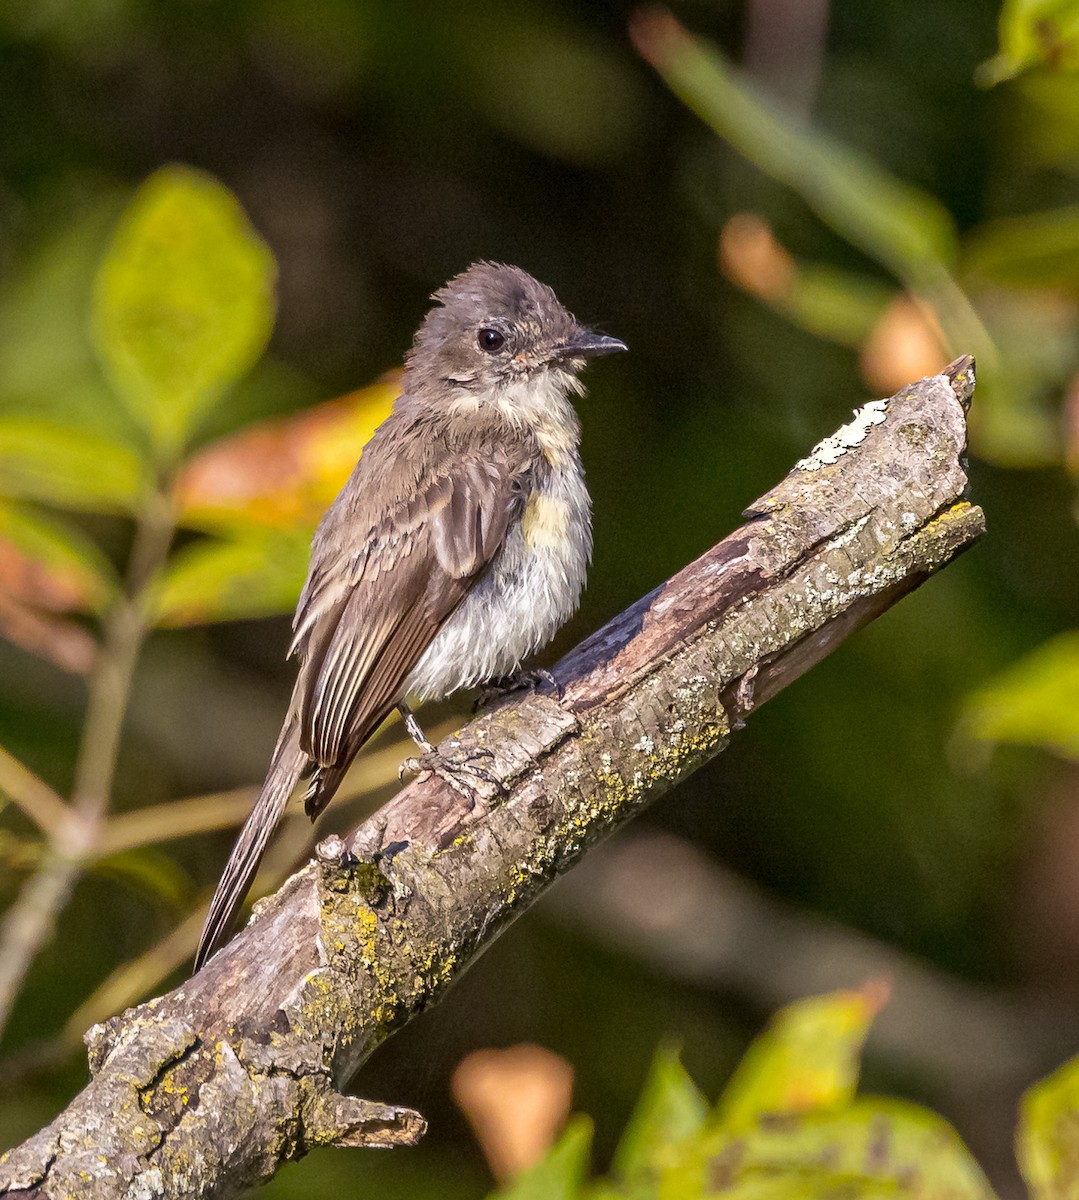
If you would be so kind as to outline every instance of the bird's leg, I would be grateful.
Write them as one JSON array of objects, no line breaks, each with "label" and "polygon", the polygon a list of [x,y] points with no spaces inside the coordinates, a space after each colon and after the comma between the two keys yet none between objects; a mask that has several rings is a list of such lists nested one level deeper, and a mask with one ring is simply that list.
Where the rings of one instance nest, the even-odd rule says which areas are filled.
[{"label": "bird's leg", "polygon": [[520,669],[508,675],[491,679],[481,687],[474,709],[479,710],[513,692],[523,690],[536,690],[542,685],[547,688],[560,700],[564,694],[564,688],[552,672],[544,668]]},{"label": "bird's leg", "polygon": [[425,755],[436,754],[436,748],[426,737],[414,713],[406,702],[402,701],[397,706],[403,720],[406,731]]},{"label": "bird's leg", "polygon": [[456,791],[474,804],[477,798],[477,790],[474,784],[470,784],[466,777],[470,776],[475,780],[499,791],[503,788],[500,781],[492,772],[476,765],[473,760],[480,758],[493,759],[493,752],[479,747],[472,749],[464,759],[457,761],[446,759],[425,736],[412,710],[405,702],[401,701],[397,707],[402,716],[406,730],[422,752],[420,755],[407,758],[401,764],[401,777],[406,771],[417,774],[427,771],[437,775]]}]

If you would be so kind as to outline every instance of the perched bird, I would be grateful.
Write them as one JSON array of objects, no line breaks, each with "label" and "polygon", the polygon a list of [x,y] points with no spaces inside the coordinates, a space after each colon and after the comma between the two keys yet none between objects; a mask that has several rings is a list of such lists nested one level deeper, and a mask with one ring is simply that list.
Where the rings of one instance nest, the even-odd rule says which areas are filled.
[{"label": "perched bird", "polygon": [[523,658],[546,643],[577,607],[591,553],[590,504],[579,455],[579,423],[569,397],[584,391],[577,377],[589,357],[627,349],[621,341],[584,329],[546,287],[517,267],[480,261],[439,290],[407,356],[401,394],[387,420],[377,429],[314,536],[309,573],[295,614],[292,653],[300,660],[297,680],[265,781],[232,852],[209,909],[195,961],[198,970],[226,932],[296,784],[306,779],[305,811],[314,820],[333,797],[356,753],[396,706],[420,749],[419,768],[439,769],[438,754],[423,734],[408,704],[436,698],[517,672]]}]

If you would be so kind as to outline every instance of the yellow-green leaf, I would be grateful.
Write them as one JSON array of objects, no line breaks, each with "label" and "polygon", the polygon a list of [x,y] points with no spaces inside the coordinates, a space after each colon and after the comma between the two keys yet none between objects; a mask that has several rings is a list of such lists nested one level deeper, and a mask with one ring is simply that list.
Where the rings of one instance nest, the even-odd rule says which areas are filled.
[{"label": "yellow-green leaf", "polygon": [[1079,760],[1079,632],[1067,632],[1049,640],[999,674],[972,694],[966,702],[960,728],[972,737],[983,740],[1041,747],[1071,759]]},{"label": "yellow-green leaf", "polygon": [[122,219],[99,270],[95,286],[93,327],[97,349],[116,387],[163,457],[175,458],[206,409],[259,358],[272,328],[274,264],[270,251],[254,231],[234,196],[213,178],[189,168],[172,166],[155,173],[139,190]]},{"label": "yellow-green leaf", "polygon": [[224,620],[241,619],[291,612],[295,605],[306,574],[310,547],[310,532],[251,527],[232,540],[204,539],[189,545],[174,556],[164,575],[155,598],[154,622],[163,626],[188,626]]},{"label": "yellow-green leaf", "polygon": [[1034,1086],[1023,1096],[1017,1140],[1017,1154],[1020,1168],[1034,1200],[1070,1200],[1079,1194],[1079,1059],[1072,1059],[1047,1078]]},{"label": "yellow-green leaf", "polygon": [[690,1078],[673,1048],[661,1046],[654,1057],[649,1075],[630,1121],[620,1141],[613,1160],[614,1173],[621,1179],[631,1183],[650,1174],[661,1164],[665,1150],[683,1139],[699,1132],[705,1123],[709,1107],[705,1098]]},{"label": "yellow-green leaf", "polygon": [[1073,71],[1079,68],[1079,7],[1074,0],[1004,0],[998,22],[1000,47],[998,54],[980,67],[977,76],[979,82],[986,86],[991,86],[1008,79],[1033,66],[1043,64],[1056,70]]},{"label": "yellow-green leaf", "polygon": [[776,1013],[769,1028],[752,1044],[721,1097],[716,1110],[716,1122],[729,1131],[753,1126],[762,1115],[793,1113],[811,1109],[829,1109],[852,1102],[859,1075],[859,1057],[873,1018],[887,997],[883,985],[869,985],[860,991],[842,991],[799,1001]]},{"label": "yellow-green leaf", "polygon": [[848,1108],[766,1119],[740,1134],[717,1135],[698,1164],[689,1163],[666,1176],[657,1195],[667,1200],[722,1194],[726,1200],[823,1200],[841,1195],[852,1200],[882,1200],[886,1197],[914,1200],[992,1200],[993,1194],[984,1175],[952,1127],[931,1111],[902,1101],[864,1098]]},{"label": "yellow-green leaf", "polygon": [[132,512],[137,509],[143,490],[143,469],[138,457],[130,447],[108,436],[42,417],[22,415],[0,416],[0,495],[40,501],[65,508],[97,512]]}]

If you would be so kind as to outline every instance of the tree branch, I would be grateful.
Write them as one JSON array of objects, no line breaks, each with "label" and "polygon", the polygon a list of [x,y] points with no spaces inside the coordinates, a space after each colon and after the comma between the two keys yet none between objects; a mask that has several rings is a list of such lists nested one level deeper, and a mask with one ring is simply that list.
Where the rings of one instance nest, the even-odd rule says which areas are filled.
[{"label": "tree branch", "polygon": [[441,745],[448,756],[485,754],[484,767],[500,782],[472,806],[435,777],[420,777],[345,841],[328,837],[313,862],[258,906],[252,923],[197,975],[172,992],[94,1028],[88,1036],[93,1079],[50,1126],[0,1159],[0,1195],[112,1197],[127,1195],[136,1178],[140,1196],[227,1196],[273,1173],[279,1164],[322,1144],[389,1145],[415,1141],[424,1128],[418,1113],[342,1097],[336,1089],[383,1040],[436,998],[487,944],[592,845],[721,750],[747,715],[973,542],[984,531],[982,512],[965,500],[965,410],[973,390],[973,362],[968,357],[886,401],[868,405],[749,510],[746,524],[580,645],[555,668],[564,696],[533,693],[505,700]]}]

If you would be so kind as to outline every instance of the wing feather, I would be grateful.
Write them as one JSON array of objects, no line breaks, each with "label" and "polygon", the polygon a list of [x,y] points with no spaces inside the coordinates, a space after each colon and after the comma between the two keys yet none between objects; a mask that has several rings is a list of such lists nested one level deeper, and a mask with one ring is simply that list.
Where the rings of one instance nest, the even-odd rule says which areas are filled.
[{"label": "wing feather", "polygon": [[[518,464],[500,460],[471,459],[431,474],[426,485],[385,514],[360,552],[346,547],[332,563],[314,564],[297,621],[297,640],[303,660],[297,688],[301,748],[335,782],[363,743],[400,700],[403,683],[436,634],[503,543],[511,519],[519,509]],[[330,796],[309,799],[308,811],[318,812]],[[347,588],[342,589],[340,575],[346,574]]]}]

